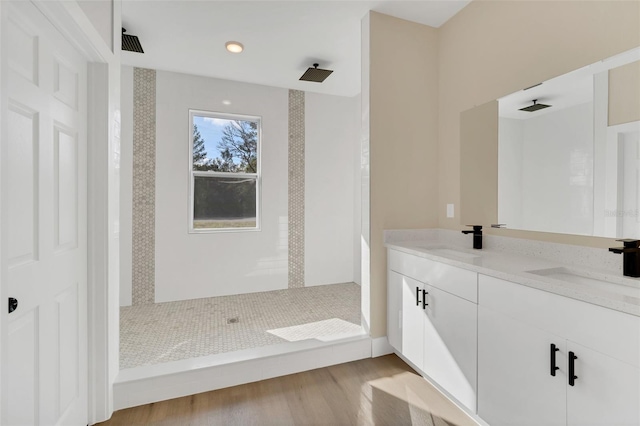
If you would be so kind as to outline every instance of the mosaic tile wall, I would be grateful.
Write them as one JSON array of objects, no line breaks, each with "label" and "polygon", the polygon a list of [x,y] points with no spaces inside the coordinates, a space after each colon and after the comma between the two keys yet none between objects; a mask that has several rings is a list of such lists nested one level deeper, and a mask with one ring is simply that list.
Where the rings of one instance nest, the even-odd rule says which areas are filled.
[{"label": "mosaic tile wall", "polygon": [[288,160],[288,232],[288,288],[294,288],[304,287],[304,268],[305,194],[305,92],[296,90],[289,90],[289,121]]},{"label": "mosaic tile wall", "polygon": [[121,307],[120,312],[120,368],[124,369],[222,353],[295,341],[361,334],[360,297],[360,286],[354,283],[345,283],[275,291],[198,299],[149,305]]},{"label": "mosaic tile wall", "polygon": [[156,132],[156,71],[149,69],[134,68],[133,143],[133,167],[132,234],[132,305],[154,304],[155,299],[155,196]]}]

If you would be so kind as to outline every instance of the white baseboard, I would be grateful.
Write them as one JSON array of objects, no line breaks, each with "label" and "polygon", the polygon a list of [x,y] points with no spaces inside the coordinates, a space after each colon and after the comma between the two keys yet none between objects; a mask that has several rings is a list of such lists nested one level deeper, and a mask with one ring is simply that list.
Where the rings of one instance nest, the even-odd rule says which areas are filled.
[{"label": "white baseboard", "polygon": [[119,374],[114,385],[114,410],[122,409],[175,398],[301,372],[372,357],[372,341],[367,335],[330,342],[310,341],[295,342],[236,352],[203,357],[123,370]]},{"label": "white baseboard", "polygon": [[382,356],[394,353],[394,348],[390,345],[386,336],[382,337],[376,338],[371,339],[371,343],[372,347],[371,350],[372,354],[371,356],[375,358],[376,357]]}]

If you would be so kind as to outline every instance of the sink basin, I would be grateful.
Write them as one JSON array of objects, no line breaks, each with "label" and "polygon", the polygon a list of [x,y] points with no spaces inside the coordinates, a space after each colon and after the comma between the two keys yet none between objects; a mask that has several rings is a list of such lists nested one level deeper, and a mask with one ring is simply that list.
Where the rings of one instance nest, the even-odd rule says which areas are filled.
[{"label": "sink basin", "polygon": [[584,272],[564,267],[551,268],[527,271],[529,273],[579,285],[587,287],[594,290],[598,290],[636,298],[640,297],[640,282],[636,282],[619,277],[612,277]]}]

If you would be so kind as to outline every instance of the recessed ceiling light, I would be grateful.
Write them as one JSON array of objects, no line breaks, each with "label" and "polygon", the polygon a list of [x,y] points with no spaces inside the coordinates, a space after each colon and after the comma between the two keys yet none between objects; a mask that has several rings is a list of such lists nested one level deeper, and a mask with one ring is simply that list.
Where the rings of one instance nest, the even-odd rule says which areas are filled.
[{"label": "recessed ceiling light", "polygon": [[244,47],[240,42],[232,41],[228,41],[225,45],[226,48],[229,52],[234,53],[239,53],[243,51]]},{"label": "recessed ceiling light", "polygon": [[227,100],[223,100],[222,103],[223,104],[229,106],[227,105],[231,105],[231,101]]}]

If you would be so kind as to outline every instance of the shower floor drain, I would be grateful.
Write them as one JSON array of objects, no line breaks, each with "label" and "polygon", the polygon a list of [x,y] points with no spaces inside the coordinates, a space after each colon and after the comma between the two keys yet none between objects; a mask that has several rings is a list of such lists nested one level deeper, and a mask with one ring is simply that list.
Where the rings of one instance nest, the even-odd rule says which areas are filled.
[{"label": "shower floor drain", "polygon": [[234,324],[239,322],[239,317],[235,316],[237,317],[227,318],[227,324]]}]

